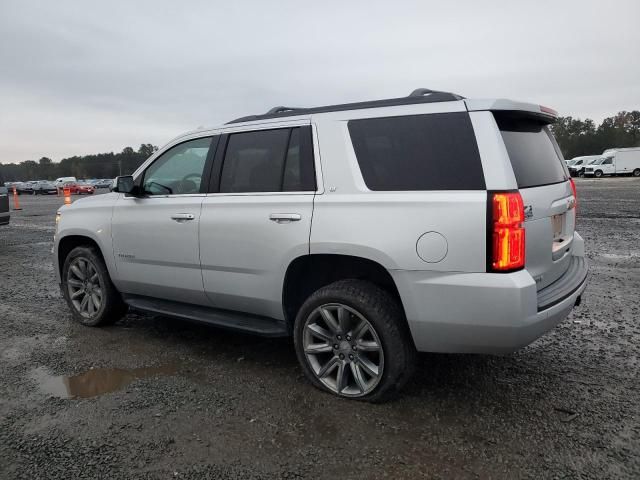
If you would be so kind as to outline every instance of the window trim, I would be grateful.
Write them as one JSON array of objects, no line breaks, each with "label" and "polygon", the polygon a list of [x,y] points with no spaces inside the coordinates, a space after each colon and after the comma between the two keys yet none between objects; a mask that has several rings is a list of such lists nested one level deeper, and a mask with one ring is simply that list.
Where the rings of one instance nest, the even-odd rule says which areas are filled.
[{"label": "window trim", "polygon": [[[308,123],[287,125],[271,125],[267,126],[261,125],[250,128],[236,129],[221,134],[217,146],[215,157],[213,161],[209,183],[207,191],[205,192],[207,196],[245,196],[286,195],[312,195],[320,193],[319,186],[320,185],[318,172],[319,164],[319,160],[316,154],[314,137],[315,133],[312,125]],[[314,177],[315,188],[310,190],[292,191],[242,192],[221,192],[220,187],[222,176],[222,170],[224,166],[224,160],[227,150],[229,142],[229,137],[234,134],[248,133],[261,131],[282,130],[287,129],[289,132],[285,154],[287,154],[292,130],[295,128],[305,129],[309,127],[309,140],[311,143],[308,147],[308,152],[312,157],[312,162]],[[301,150],[303,146],[302,142],[304,135],[301,135]],[[286,155],[285,162],[282,167],[286,169]],[[281,179],[281,189],[282,187],[282,177]]]},{"label": "window trim", "polygon": [[[175,148],[186,143],[198,140],[209,138],[209,148],[205,162],[200,187],[200,191],[197,193],[183,194],[149,195],[144,194],[135,198],[172,198],[197,197],[204,196],[207,192],[207,188],[211,177],[214,157],[218,147],[221,135],[216,134],[212,135],[206,135],[198,137],[189,138],[174,144],[164,150],[160,153],[147,164],[143,165],[143,169],[134,179],[135,185],[141,190],[145,176],[149,168]],[[131,195],[125,195],[128,197]]]}]

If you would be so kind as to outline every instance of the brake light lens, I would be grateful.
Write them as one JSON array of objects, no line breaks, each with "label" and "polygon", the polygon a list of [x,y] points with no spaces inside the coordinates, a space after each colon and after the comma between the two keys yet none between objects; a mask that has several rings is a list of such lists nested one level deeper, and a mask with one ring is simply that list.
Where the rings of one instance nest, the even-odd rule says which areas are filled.
[{"label": "brake light lens", "polygon": [[570,182],[571,188],[575,201],[573,207],[574,208],[576,209],[576,215],[577,213],[578,201],[577,192],[574,180],[571,177]]},{"label": "brake light lens", "polygon": [[491,221],[492,225],[491,248],[491,270],[499,272],[512,271],[523,268],[525,264],[525,230],[522,224],[524,220],[524,206],[521,194],[517,192],[491,193]]},{"label": "brake light lens", "polygon": [[544,106],[540,105],[539,107],[541,112],[544,113],[549,114],[555,117],[557,117],[558,116],[558,112],[555,110],[551,108]]}]

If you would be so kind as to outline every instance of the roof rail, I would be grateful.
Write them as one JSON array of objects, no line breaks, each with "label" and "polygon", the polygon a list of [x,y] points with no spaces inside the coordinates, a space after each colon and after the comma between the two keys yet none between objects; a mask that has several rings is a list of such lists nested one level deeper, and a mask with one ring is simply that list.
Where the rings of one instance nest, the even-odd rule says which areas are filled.
[{"label": "roof rail", "polygon": [[300,108],[290,107],[281,106],[277,106],[272,108],[266,113],[266,115],[270,115],[284,112],[291,111],[301,110]]},{"label": "roof rail", "polygon": [[458,101],[464,99],[462,96],[447,92],[437,91],[424,88],[420,88],[413,91],[409,96],[389,99],[360,102],[308,108],[298,108],[279,106],[272,108],[266,114],[252,115],[238,118],[226,123],[229,124],[262,120],[267,119],[303,115],[361,109],[392,106],[426,103],[431,103],[453,101]]},{"label": "roof rail", "polygon": [[433,94],[445,94],[455,96],[457,100],[461,100],[465,98],[459,95],[448,92],[433,90],[425,88],[420,88],[413,90],[409,95],[409,97],[423,97],[424,95]]}]

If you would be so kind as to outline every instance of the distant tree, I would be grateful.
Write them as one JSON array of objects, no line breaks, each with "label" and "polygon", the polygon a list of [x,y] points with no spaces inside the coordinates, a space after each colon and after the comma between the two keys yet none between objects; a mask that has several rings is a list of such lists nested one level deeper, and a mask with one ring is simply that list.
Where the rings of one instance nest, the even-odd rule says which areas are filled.
[{"label": "distant tree", "polygon": [[157,147],[150,144],[142,144],[137,152],[132,147],[125,147],[122,152],[117,154],[113,152],[64,158],[59,162],[53,162],[49,157],[43,157],[38,161],[30,160],[24,161],[18,164],[12,163],[2,165],[3,176],[5,181],[22,181],[44,179],[53,179],[65,176],[74,176],[81,179],[98,178],[112,178],[120,174],[129,174],[136,170],[153,152],[157,151]]},{"label": "distant tree", "polygon": [[145,159],[149,157],[159,149],[155,146],[151,144],[141,144],[139,150],[138,148],[138,153],[143,156],[145,157]]},{"label": "distant tree", "polygon": [[582,120],[571,117],[559,117],[551,128],[566,159],[577,156],[599,154],[609,148],[620,148],[640,146],[640,111],[623,111],[612,117],[605,118],[597,128],[595,124],[591,119]]}]

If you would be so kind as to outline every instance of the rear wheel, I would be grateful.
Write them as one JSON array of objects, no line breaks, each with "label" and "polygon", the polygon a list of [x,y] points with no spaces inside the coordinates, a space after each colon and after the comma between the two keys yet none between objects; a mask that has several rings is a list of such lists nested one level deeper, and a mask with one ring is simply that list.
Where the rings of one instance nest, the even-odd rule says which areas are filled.
[{"label": "rear wheel", "polygon": [[126,305],[112,283],[103,260],[94,247],[86,246],[80,246],[73,249],[67,256],[64,263],[62,274],[62,289],[63,295],[69,306],[75,319],[85,326],[98,326],[113,323],[123,316],[127,310]]},{"label": "rear wheel", "polygon": [[603,172],[600,170],[596,170],[594,173],[595,177],[598,178],[602,177],[603,176]]},{"label": "rear wheel", "polygon": [[298,313],[294,328],[294,339],[297,355],[305,374],[316,387],[339,396],[374,402],[382,401],[401,389],[412,374],[416,353],[399,304],[389,293],[369,282],[358,280],[341,280],[318,290],[306,300]]},{"label": "rear wheel", "polygon": [[632,174],[635,177],[640,177],[640,168],[636,169],[635,169]]}]

